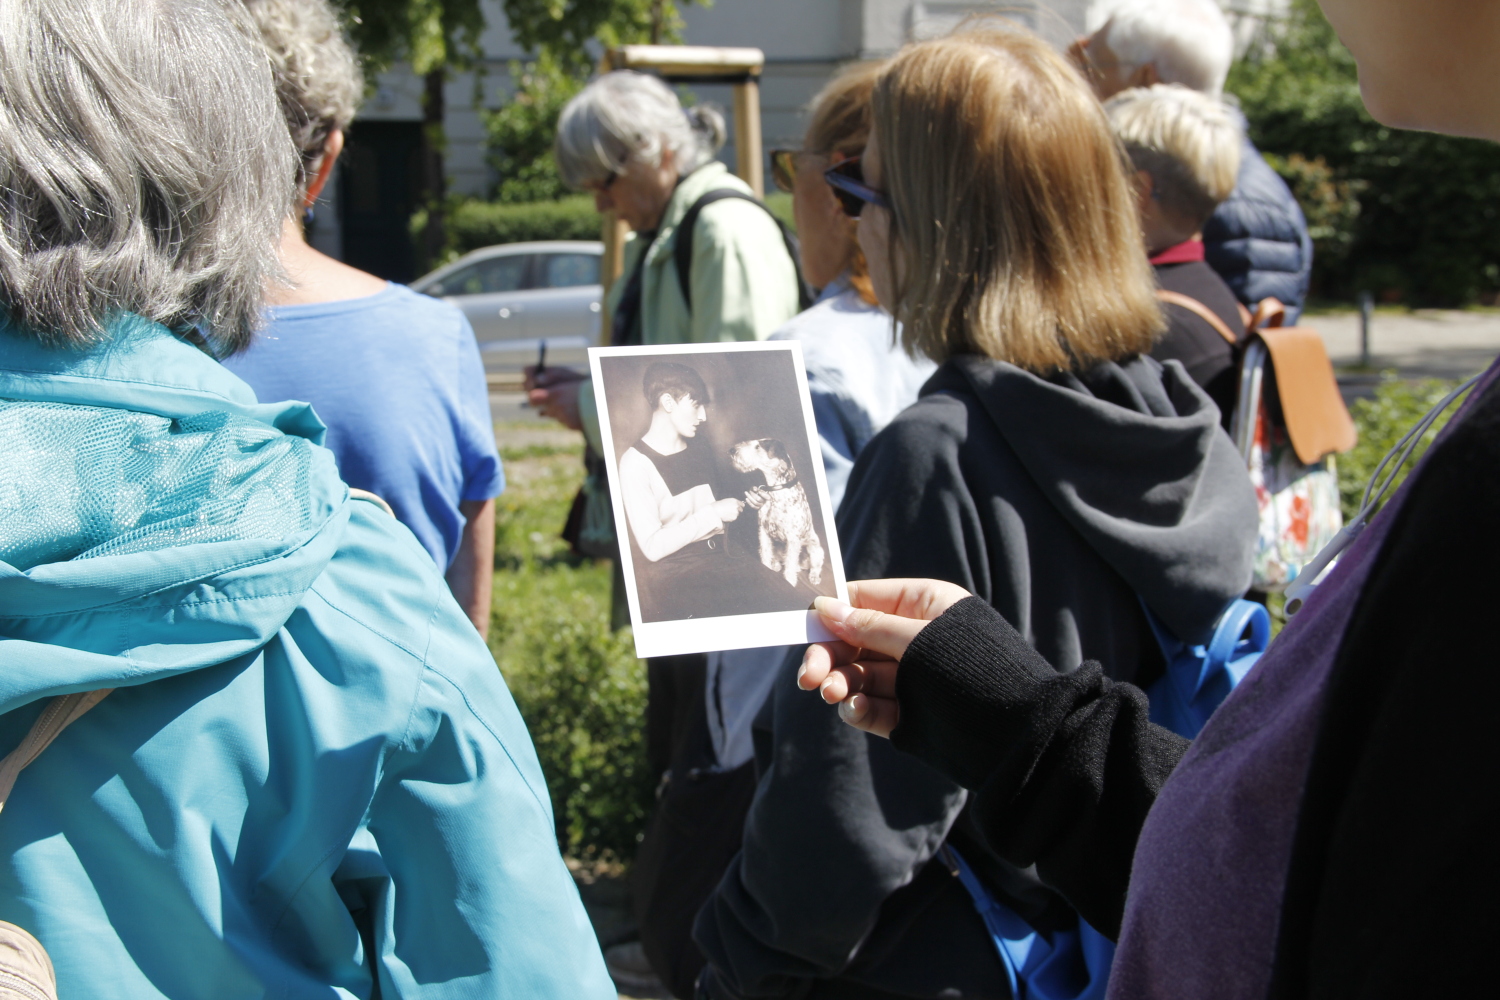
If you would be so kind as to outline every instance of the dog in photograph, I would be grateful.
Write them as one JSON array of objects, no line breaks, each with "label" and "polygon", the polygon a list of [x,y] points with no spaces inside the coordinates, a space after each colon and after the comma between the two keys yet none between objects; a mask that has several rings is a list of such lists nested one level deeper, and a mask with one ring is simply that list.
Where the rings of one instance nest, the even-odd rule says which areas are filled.
[{"label": "dog in photograph", "polygon": [[762,472],[766,484],[755,489],[767,497],[758,510],[759,559],[768,569],[782,575],[789,585],[796,586],[800,570],[805,570],[810,583],[815,586],[820,582],[826,554],[814,528],[811,508],[804,488],[782,442],[770,437],[739,442],[730,449],[731,464],[740,472]]}]

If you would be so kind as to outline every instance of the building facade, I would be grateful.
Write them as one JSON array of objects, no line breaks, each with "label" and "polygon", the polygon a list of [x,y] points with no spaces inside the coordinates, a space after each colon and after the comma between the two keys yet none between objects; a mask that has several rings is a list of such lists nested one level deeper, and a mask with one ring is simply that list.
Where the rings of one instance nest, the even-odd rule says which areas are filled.
[{"label": "building facade", "polygon": [[[837,68],[851,61],[888,56],[908,41],[943,34],[971,15],[1003,12],[1063,46],[1087,29],[1093,0],[718,0],[709,8],[683,4],[684,42],[698,45],[759,47],[767,56],[761,83],[762,126],[765,149],[797,145],[803,130],[803,112],[809,100]],[[407,67],[382,74],[350,131],[348,149],[335,182],[318,207],[311,239],[323,251],[399,281],[413,278],[410,251],[402,252],[410,217],[417,205],[422,83]],[[488,162],[481,109],[502,106],[512,91],[510,66],[528,56],[514,42],[498,0],[485,0],[488,27],[482,38],[483,66],[481,73],[455,75],[446,88],[446,168],[451,192],[484,197],[497,181]],[[1266,12],[1284,5],[1287,0],[1220,0],[1245,32]],[[692,98],[730,108],[729,86],[691,87]],[[732,166],[736,154],[732,130],[721,158]]]}]

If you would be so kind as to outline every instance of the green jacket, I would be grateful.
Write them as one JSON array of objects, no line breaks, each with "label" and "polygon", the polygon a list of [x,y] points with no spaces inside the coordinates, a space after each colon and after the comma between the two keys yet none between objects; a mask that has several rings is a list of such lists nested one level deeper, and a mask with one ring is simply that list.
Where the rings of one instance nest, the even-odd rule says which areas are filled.
[{"label": "green jacket", "polygon": [[[682,179],[668,204],[644,267],[641,312],[644,344],[700,343],[763,340],[799,310],[797,278],[779,227],[766,211],[739,198],[720,201],[703,208],[695,225],[691,274],[693,308],[690,314],[679,284],[673,258],[678,226],[692,204],[709,191],[728,188],[750,194],[750,188],[718,162],[710,162]],[[628,278],[646,245],[633,233],[624,247],[623,277],[614,283],[605,302],[608,314],[613,317]],[[586,436],[597,452],[603,454],[592,382],[586,382],[580,390],[580,410]]]}]

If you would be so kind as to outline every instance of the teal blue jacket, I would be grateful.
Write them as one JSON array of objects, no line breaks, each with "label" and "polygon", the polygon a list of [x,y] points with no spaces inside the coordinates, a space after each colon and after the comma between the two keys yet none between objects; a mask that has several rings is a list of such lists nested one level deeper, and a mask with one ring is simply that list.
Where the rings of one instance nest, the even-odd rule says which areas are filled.
[{"label": "teal blue jacket", "polygon": [[372,503],[352,499],[320,441],[322,426],[305,403],[258,405],[249,388],[209,357],[150,323],[123,320],[107,346],[81,353],[52,350],[0,327],[0,754],[11,751],[52,695],[114,688],[22,773],[0,816],[0,917],[32,931],[51,952],[62,998],[614,998],[594,936],[557,847],[547,791],[530,738],[489,653],[413,535]]}]

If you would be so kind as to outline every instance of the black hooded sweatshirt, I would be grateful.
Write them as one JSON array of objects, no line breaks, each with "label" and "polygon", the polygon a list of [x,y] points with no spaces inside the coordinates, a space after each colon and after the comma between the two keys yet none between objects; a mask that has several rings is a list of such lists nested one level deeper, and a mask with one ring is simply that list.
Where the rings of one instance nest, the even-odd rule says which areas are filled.
[{"label": "black hooded sweatshirt", "polygon": [[[1145,603],[1182,640],[1203,642],[1224,607],[1248,588],[1257,523],[1256,501],[1245,470],[1209,399],[1176,362],[1163,366],[1145,356],[1045,379],[985,357],[959,356],[945,363],[924,387],[921,398],[867,445],[856,462],[838,519],[848,578],[929,577],[956,582],[992,605],[1060,672],[1075,671],[1085,659],[1101,661],[1112,678],[1147,686],[1161,670],[1161,655],[1140,608]],[[1077,918],[1058,895],[989,851],[964,814],[966,792],[930,766],[840,722],[834,709],[794,686],[801,652],[787,659],[757,734],[760,777],[740,853],[699,915],[693,935],[712,967],[705,974],[710,994],[725,997],[1007,997],[1004,972],[968,895],[934,854],[951,840],[1002,899],[1040,930],[1070,926]]]}]

